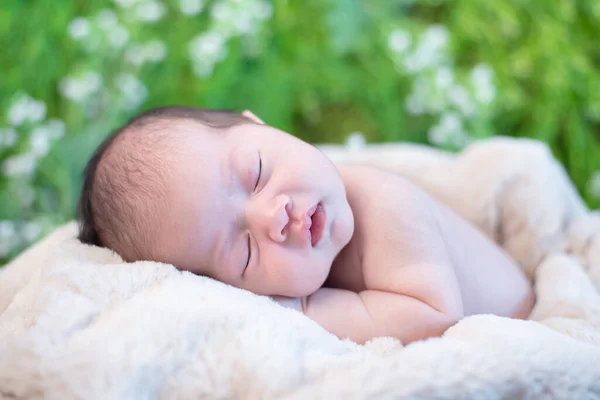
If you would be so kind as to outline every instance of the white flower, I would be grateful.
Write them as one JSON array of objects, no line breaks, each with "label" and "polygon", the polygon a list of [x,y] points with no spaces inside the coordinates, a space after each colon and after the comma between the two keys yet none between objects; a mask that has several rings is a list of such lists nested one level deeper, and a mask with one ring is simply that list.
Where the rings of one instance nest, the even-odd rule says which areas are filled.
[{"label": "white flower", "polygon": [[425,113],[424,103],[421,97],[416,95],[417,94],[413,94],[406,98],[405,103],[406,110],[413,115],[421,115]]},{"label": "white flower", "polygon": [[346,138],[345,147],[350,151],[358,151],[364,148],[366,144],[366,140],[363,133],[359,132],[353,132]]},{"label": "white flower", "polygon": [[449,133],[440,128],[437,124],[436,126],[431,127],[428,132],[428,140],[431,144],[440,146],[445,144],[449,135]]},{"label": "white flower", "polygon": [[50,119],[47,123],[47,127],[50,139],[55,140],[60,138],[64,136],[66,129],[65,125],[63,121],[59,119]]},{"label": "white flower", "polygon": [[202,77],[207,77],[211,75],[214,70],[214,64],[200,63],[195,63],[193,66],[193,70],[195,75]]},{"label": "white flower", "polygon": [[46,155],[49,151],[50,147],[50,133],[47,127],[43,126],[38,126],[32,131],[30,139],[31,149],[32,153],[38,157],[42,157]]},{"label": "white flower", "polygon": [[111,45],[116,48],[120,48],[124,46],[128,42],[129,38],[129,32],[123,26],[119,25],[109,31],[108,36],[108,40]]},{"label": "white flower", "polygon": [[454,112],[449,112],[442,115],[438,124],[438,125],[432,127],[428,132],[428,140],[435,145],[445,145],[452,144],[458,147],[462,147],[467,141],[467,136],[464,131],[460,115]]},{"label": "white flower", "polygon": [[68,28],[69,35],[76,40],[80,40],[86,37],[90,32],[90,24],[87,18],[82,17],[78,17],[73,19],[69,25]]},{"label": "white flower", "polygon": [[475,92],[475,99],[481,103],[486,105],[492,103],[496,95],[496,89],[494,85],[494,71],[486,64],[477,64],[471,72],[470,79]]},{"label": "white flower", "polygon": [[256,31],[257,27],[258,27],[253,16],[251,14],[243,13],[237,12],[239,13],[234,14],[234,17],[232,21],[233,25],[235,28],[236,34],[241,35],[248,35]]},{"label": "white flower", "polygon": [[445,26],[436,24],[431,26],[426,29],[421,38],[419,46],[429,49],[433,51],[437,51],[444,47],[447,43],[449,38],[449,32]]},{"label": "white flower", "polygon": [[0,220],[0,239],[4,239],[0,241],[1,242],[2,242],[15,236],[16,232],[13,221],[4,220]]},{"label": "white flower", "polygon": [[4,173],[8,176],[15,177],[13,176],[30,175],[35,171],[36,165],[36,161],[35,156],[31,153],[25,153],[14,156],[8,158],[4,161],[3,166]]},{"label": "white flower", "polygon": [[61,80],[59,84],[59,90],[63,96],[73,101],[80,102],[85,100],[95,93],[100,90],[102,83],[102,78],[96,71],[88,71],[79,78],[73,77],[66,77]]},{"label": "white flower", "polygon": [[137,79],[134,75],[127,73],[120,73],[117,77],[116,82],[117,86],[124,95],[124,99],[125,107],[131,110],[135,110],[146,98],[148,94],[147,90],[144,84]]},{"label": "white flower", "polygon": [[445,55],[438,49],[430,47],[424,47],[420,45],[412,52],[407,55],[404,59],[404,65],[407,71],[411,73],[415,73],[427,68],[438,65],[443,64]]},{"label": "white flower", "polygon": [[28,242],[30,243],[37,239],[40,235],[42,230],[39,224],[35,222],[27,222],[22,226],[21,230],[21,234],[24,239]]},{"label": "white flower", "polygon": [[491,67],[486,64],[480,63],[473,68],[471,72],[471,80],[474,82],[491,82],[493,79],[494,73]]},{"label": "white flower", "polygon": [[444,66],[437,69],[435,73],[435,81],[437,86],[442,89],[446,89],[453,83],[454,79],[454,75],[452,70],[448,66]]},{"label": "white flower", "polygon": [[115,13],[110,9],[103,9],[97,14],[96,19],[98,26],[105,31],[109,31],[115,27],[116,27],[118,23],[118,19]]},{"label": "white flower", "polygon": [[447,57],[444,50],[446,44],[448,39],[448,32],[445,27],[438,25],[433,25],[426,30],[421,36],[417,48],[406,56],[403,61],[404,66],[408,72],[415,73],[426,68],[443,64]]},{"label": "white flower", "polygon": [[415,53],[411,53],[402,60],[403,62],[404,67],[407,71],[411,73],[415,73],[422,69],[422,64],[421,60],[416,57]]},{"label": "white flower", "polygon": [[224,59],[227,54],[227,41],[229,37],[244,36],[249,36],[257,32],[261,22],[270,17],[273,12],[273,8],[269,1],[255,0],[222,0],[213,2],[210,11],[213,22],[212,30],[197,36],[188,43],[188,50],[192,63],[193,70],[196,75],[206,77],[212,73],[216,64]]},{"label": "white flower", "polygon": [[450,139],[452,144],[457,148],[462,148],[471,142],[471,138],[467,135],[465,131],[461,130],[462,131],[458,131],[453,135],[452,135]]},{"label": "white flower", "polygon": [[128,48],[125,54],[125,58],[133,65],[139,66],[149,61],[156,62],[162,61],[166,55],[166,47],[163,41],[157,39],[153,39],[144,45],[134,44]]},{"label": "white flower", "polygon": [[219,21],[230,20],[233,14],[233,10],[229,3],[225,2],[219,2],[214,4],[210,11],[212,19]]},{"label": "white flower", "polygon": [[215,32],[207,32],[192,39],[188,46],[188,51],[194,63],[194,72],[200,76],[207,76],[211,74],[215,63],[222,60],[226,56],[227,50],[225,44],[226,42],[223,36]]},{"label": "white flower", "polygon": [[35,101],[35,100],[29,103],[29,115],[28,117],[29,121],[34,123],[41,121],[45,118],[47,110],[46,104],[42,101]]},{"label": "white flower", "polygon": [[200,13],[203,9],[205,5],[203,0],[179,0],[179,7],[182,14],[189,16],[194,16]]},{"label": "white flower", "polygon": [[113,0],[119,7],[124,8],[129,8],[139,2],[137,1],[139,0]]},{"label": "white flower", "polygon": [[73,101],[80,102],[84,100],[88,95],[86,85],[82,83],[77,79],[70,77],[64,77],[59,83],[59,90],[61,95]]},{"label": "white flower", "polygon": [[18,137],[16,132],[14,128],[10,127],[2,130],[0,130],[0,148],[5,147],[12,147],[17,141]]},{"label": "white flower", "polygon": [[228,1],[221,1],[214,4],[210,11],[212,19],[217,23],[214,29],[223,32],[226,36],[235,35],[248,35],[256,31],[260,22],[265,20],[272,15],[272,6],[267,2],[256,0],[249,0],[241,1],[232,0]]},{"label": "white flower", "polygon": [[14,126],[18,126],[28,121],[33,123],[38,122],[44,119],[46,114],[46,106],[44,102],[36,100],[27,94],[20,94],[13,102],[8,111],[8,119],[10,124]]},{"label": "white flower", "polygon": [[93,93],[97,91],[101,88],[102,82],[102,78],[97,72],[93,71],[89,71],[84,74],[82,78],[85,83],[86,81],[87,87],[87,89],[89,93]]},{"label": "white flower", "polygon": [[475,96],[476,100],[483,104],[491,104],[495,100],[496,94],[496,88],[492,85],[482,85],[475,87]]},{"label": "white flower", "polygon": [[18,243],[18,237],[16,233],[15,224],[13,221],[7,220],[0,220],[0,257],[4,257],[8,255]]},{"label": "white flower", "polygon": [[440,126],[445,130],[450,132],[454,132],[462,130],[462,122],[461,118],[459,114],[455,112],[447,112],[442,115],[440,119]]},{"label": "white flower", "polygon": [[132,64],[138,66],[142,65],[146,60],[145,47],[137,44],[133,44],[126,50],[125,54],[125,58]]},{"label": "white flower", "polygon": [[266,1],[261,1],[253,4],[257,5],[255,6],[254,15],[260,20],[265,20],[271,17],[273,12],[273,9],[272,4]]},{"label": "white flower", "polygon": [[388,38],[388,47],[394,52],[398,53],[402,53],[410,47],[411,43],[411,38],[410,34],[406,31],[401,29],[397,29],[390,34]]},{"label": "white flower", "polygon": [[12,103],[8,111],[8,119],[9,123],[13,126],[18,126],[25,122],[28,118],[29,101],[31,101],[31,97],[26,94],[19,94],[16,98]]},{"label": "white flower", "polygon": [[468,93],[465,88],[459,85],[454,85],[449,89],[448,96],[449,100],[466,116],[474,115],[475,110],[474,105],[470,98]]},{"label": "white flower", "polygon": [[146,44],[144,49],[146,58],[151,61],[156,62],[162,61],[166,55],[166,47],[163,41],[156,39],[150,41]]},{"label": "white flower", "polygon": [[420,76],[413,82],[411,94],[406,98],[405,103],[406,110],[413,115],[422,115],[427,111],[426,106],[426,99],[430,90],[428,83],[424,77]]},{"label": "white flower", "polygon": [[166,8],[164,4],[157,1],[151,0],[137,5],[136,10],[136,16],[138,20],[145,22],[155,22],[159,20],[164,16],[166,12]]}]

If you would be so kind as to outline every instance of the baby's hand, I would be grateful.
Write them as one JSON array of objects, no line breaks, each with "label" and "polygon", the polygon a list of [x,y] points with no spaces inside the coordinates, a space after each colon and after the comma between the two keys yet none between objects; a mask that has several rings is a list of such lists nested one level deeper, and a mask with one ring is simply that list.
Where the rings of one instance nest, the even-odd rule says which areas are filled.
[{"label": "baby's hand", "polygon": [[299,312],[303,313],[305,301],[306,301],[306,297],[297,298],[293,298],[281,296],[271,296],[273,300],[282,306],[288,308],[294,309]]}]

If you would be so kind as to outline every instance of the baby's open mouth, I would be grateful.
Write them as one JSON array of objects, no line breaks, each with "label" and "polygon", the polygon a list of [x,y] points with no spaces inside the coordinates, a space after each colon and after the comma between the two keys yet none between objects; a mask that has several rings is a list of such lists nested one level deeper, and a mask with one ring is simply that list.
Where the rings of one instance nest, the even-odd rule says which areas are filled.
[{"label": "baby's open mouth", "polygon": [[311,238],[311,245],[314,247],[322,238],[325,226],[326,218],[326,213],[324,208],[320,202],[314,210],[311,216],[310,214],[311,222],[310,230]]}]

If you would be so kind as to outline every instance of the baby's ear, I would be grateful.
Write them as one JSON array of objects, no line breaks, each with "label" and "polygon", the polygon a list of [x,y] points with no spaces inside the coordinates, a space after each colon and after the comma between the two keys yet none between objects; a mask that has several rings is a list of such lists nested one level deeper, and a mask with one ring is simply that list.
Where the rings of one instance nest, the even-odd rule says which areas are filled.
[{"label": "baby's ear", "polygon": [[265,124],[264,122],[250,111],[248,110],[246,110],[242,112],[242,114],[243,116],[251,120],[256,123],[261,124]]}]

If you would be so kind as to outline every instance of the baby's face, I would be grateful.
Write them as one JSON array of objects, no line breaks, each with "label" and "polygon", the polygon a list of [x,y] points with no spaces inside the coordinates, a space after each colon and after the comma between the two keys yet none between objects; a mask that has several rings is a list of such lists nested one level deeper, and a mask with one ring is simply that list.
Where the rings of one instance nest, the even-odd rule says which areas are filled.
[{"label": "baby's face", "polygon": [[226,283],[260,294],[297,297],[307,295],[317,290],[325,281],[335,257],[351,238],[354,225],[353,216],[346,197],[343,183],[334,165],[316,148],[290,135],[265,125],[247,124],[234,127],[226,132],[214,132],[193,121],[178,121],[172,128],[186,131],[178,152],[166,167],[172,170],[172,178],[168,185],[167,207],[155,242],[160,244],[158,251],[161,260],[172,263],[180,269],[209,276]]}]

